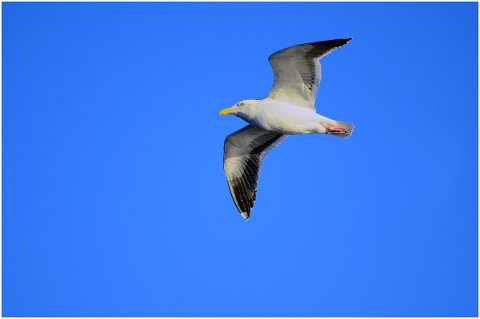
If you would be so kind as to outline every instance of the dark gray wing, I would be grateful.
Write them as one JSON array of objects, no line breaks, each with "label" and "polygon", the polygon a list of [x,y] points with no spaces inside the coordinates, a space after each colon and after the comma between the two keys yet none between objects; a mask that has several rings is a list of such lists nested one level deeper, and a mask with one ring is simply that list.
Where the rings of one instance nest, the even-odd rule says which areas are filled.
[{"label": "dark gray wing", "polygon": [[248,220],[255,201],[258,182],[262,161],[269,152],[283,141],[288,136],[255,128],[251,125],[249,125],[230,135],[225,139],[224,148],[224,169],[232,199],[244,219]]},{"label": "dark gray wing", "polygon": [[270,99],[282,101],[299,106],[306,107],[315,110],[315,102],[317,93],[321,78],[321,66],[319,60],[329,53],[349,42],[353,38],[347,38],[318,42],[308,43],[290,47],[279,51],[273,54],[268,58],[274,73],[274,82],[267,98]]}]

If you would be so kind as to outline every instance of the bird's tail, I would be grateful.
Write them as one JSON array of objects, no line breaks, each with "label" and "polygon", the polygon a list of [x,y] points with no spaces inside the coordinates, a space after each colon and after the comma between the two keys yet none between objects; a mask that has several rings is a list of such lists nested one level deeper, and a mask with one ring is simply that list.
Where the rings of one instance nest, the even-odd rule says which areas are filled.
[{"label": "bird's tail", "polygon": [[340,130],[340,132],[328,132],[329,135],[332,135],[337,136],[341,138],[348,138],[352,134],[355,127],[354,126],[352,123],[337,121],[335,121],[338,126],[342,128],[344,128],[344,130]]}]

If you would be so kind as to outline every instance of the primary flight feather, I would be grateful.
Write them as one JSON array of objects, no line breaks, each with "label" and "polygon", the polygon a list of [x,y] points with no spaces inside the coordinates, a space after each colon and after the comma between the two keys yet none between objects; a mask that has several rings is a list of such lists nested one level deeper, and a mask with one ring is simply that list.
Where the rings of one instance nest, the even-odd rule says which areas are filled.
[{"label": "primary flight feather", "polygon": [[271,55],[268,59],[274,73],[274,82],[266,98],[258,100],[245,100],[237,103],[233,106],[220,111],[220,115],[233,114],[250,124],[227,137],[224,144],[224,169],[232,199],[244,219],[248,220],[256,198],[257,186],[262,162],[266,155],[289,135],[296,134],[327,134],[345,138],[352,134],[354,127],[351,123],[336,121],[316,113],[315,101],[321,78],[321,66],[319,60],[329,53],[349,42],[352,38],[347,38],[318,42],[308,43],[290,47],[279,51]]}]

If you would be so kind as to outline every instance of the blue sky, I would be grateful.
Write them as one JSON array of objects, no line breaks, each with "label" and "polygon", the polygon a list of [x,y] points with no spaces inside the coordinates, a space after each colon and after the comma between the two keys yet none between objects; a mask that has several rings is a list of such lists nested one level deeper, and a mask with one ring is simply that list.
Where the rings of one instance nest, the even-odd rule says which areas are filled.
[{"label": "blue sky", "polygon": [[[2,99],[3,132],[2,316],[477,316],[478,302],[478,165],[478,3],[2,3]],[[218,111],[244,99],[265,97],[274,78],[267,59],[272,52],[297,44],[352,36],[354,40],[322,60],[323,76],[317,100],[317,110],[327,117],[355,123],[356,130],[348,140],[322,135],[291,136],[266,157],[255,204],[250,220],[245,223],[232,202],[222,168],[224,137],[246,125],[234,116],[219,116]]]}]

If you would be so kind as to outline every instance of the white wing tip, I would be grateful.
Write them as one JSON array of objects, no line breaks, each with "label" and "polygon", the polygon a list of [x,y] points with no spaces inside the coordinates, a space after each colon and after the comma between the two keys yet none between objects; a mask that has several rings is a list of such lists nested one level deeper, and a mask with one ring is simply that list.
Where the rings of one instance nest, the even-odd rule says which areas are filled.
[{"label": "white wing tip", "polygon": [[244,221],[248,221],[249,217],[249,215],[245,212],[241,212],[242,217],[246,220]]}]

